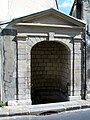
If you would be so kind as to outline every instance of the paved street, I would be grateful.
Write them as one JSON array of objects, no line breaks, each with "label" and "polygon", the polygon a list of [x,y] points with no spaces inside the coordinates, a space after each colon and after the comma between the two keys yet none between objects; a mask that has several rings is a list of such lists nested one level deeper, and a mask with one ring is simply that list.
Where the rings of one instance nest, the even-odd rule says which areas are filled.
[{"label": "paved street", "polygon": [[40,116],[31,116],[33,117],[29,116],[17,117],[5,118],[1,118],[0,120],[90,120],[90,109],[84,109],[86,110],[81,110],[73,111],[69,112],[71,111],[67,112],[64,112],[56,114],[48,115],[42,116],[44,115]]}]

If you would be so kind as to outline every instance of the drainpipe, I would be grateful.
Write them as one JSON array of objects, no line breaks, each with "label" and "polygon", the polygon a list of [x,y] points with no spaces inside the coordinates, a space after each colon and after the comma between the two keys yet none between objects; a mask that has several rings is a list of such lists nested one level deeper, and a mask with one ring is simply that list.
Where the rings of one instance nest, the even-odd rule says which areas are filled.
[{"label": "drainpipe", "polygon": [[74,64],[75,55],[75,51],[74,42],[74,38],[72,36],[73,46],[73,70],[72,83],[73,89],[72,93],[73,91],[72,95],[74,96],[74,66],[75,62]]},{"label": "drainpipe", "polygon": [[20,99],[18,97],[18,45],[17,36],[16,39],[16,100]]},{"label": "drainpipe", "polygon": [[85,58],[84,56],[85,64],[85,77],[84,90],[84,100],[86,100],[86,92],[87,88],[86,77],[86,30],[84,28],[84,41],[85,53]]}]

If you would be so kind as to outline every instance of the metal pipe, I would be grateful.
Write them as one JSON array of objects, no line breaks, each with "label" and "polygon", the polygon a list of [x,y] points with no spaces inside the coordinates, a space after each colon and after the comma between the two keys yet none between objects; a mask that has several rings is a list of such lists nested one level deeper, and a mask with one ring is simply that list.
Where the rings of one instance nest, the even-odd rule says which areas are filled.
[{"label": "metal pipe", "polygon": [[73,88],[73,92],[72,90],[73,93],[72,93],[74,97],[74,66],[75,62],[74,64],[75,55],[75,51],[74,44],[74,40],[72,36],[73,46],[73,74],[72,78],[73,82],[72,81],[73,86],[72,84]]},{"label": "metal pipe", "polygon": [[16,38],[16,100],[20,99],[18,97],[18,43]]},{"label": "metal pipe", "polygon": [[85,63],[85,77],[84,90],[84,98],[86,101],[86,92],[87,88],[86,77],[86,30],[84,30],[84,35],[85,33],[84,37],[84,41],[85,53],[85,59],[84,57]]}]

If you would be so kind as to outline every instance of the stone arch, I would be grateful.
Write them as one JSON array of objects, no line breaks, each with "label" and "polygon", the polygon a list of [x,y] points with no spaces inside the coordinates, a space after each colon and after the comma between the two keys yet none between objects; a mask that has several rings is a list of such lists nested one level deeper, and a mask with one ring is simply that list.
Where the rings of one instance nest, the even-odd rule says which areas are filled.
[{"label": "stone arch", "polygon": [[70,55],[71,55],[70,50],[68,47],[68,46],[61,42],[55,41],[41,41],[43,42],[39,42],[32,47],[31,52],[31,94],[32,104],[40,104],[45,103],[58,102],[65,101],[69,100],[69,95],[70,93],[69,88],[71,80],[70,75],[71,77],[71,69],[70,64],[71,66]]},{"label": "stone arch", "polygon": [[[27,48],[29,51],[27,52],[31,51],[31,50],[34,45],[40,43],[38,42],[49,41],[48,38],[49,37],[44,36],[40,37],[42,36],[38,36],[34,37],[36,36],[30,36],[32,37],[28,37],[26,38],[27,42]],[[66,38],[68,39],[62,38],[57,38],[54,40],[50,40],[53,41],[58,42],[64,45],[68,50],[68,51],[72,51],[73,49],[72,44],[70,44],[70,43],[72,39],[73,38]]]}]

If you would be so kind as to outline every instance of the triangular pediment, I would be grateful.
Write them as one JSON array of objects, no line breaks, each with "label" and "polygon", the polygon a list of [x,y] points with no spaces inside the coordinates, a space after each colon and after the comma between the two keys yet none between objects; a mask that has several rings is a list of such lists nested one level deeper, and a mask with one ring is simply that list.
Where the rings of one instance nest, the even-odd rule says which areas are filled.
[{"label": "triangular pediment", "polygon": [[49,24],[53,25],[51,24],[56,25],[63,25],[76,26],[80,26],[81,27],[85,25],[86,24],[81,21],[77,19],[65,14],[58,11],[59,10],[52,9],[48,9],[50,10],[47,10],[33,14],[19,18],[16,19],[11,22],[14,23],[30,23],[43,24],[47,24],[51,25]]},{"label": "triangular pediment", "polygon": [[27,20],[23,22],[27,23],[31,23],[44,24],[49,24],[62,25],[76,25],[70,22],[65,20],[66,19],[61,18],[56,15],[52,14],[50,14],[43,16],[32,20],[28,20],[27,22]]}]

